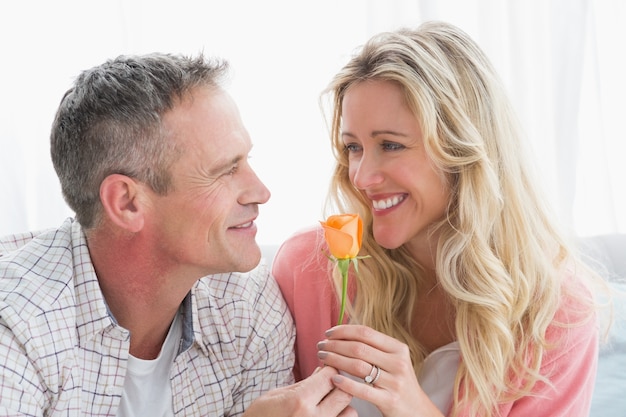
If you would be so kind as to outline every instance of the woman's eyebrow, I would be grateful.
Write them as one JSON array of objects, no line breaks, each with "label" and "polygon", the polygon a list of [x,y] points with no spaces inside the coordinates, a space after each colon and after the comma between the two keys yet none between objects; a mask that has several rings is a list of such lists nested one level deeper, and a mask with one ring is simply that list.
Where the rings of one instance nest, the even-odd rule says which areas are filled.
[{"label": "woman's eyebrow", "polygon": [[394,136],[407,137],[408,135],[404,133],[392,130],[376,130],[372,132],[371,131],[371,136],[374,137],[381,135],[390,135]]},{"label": "woman's eyebrow", "polygon": [[[370,137],[374,137],[382,135],[387,135],[403,137],[408,137],[408,135],[404,133],[392,130],[375,130],[370,133]],[[356,138],[356,135],[348,131],[342,131],[340,135],[349,137],[353,138]]]}]

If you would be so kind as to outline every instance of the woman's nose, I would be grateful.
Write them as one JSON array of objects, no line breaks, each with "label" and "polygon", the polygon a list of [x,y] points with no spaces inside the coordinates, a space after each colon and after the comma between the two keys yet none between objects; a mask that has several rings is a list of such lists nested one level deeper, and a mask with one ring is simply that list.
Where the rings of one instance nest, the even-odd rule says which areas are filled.
[{"label": "woman's nose", "polygon": [[380,163],[374,155],[368,155],[364,153],[358,161],[349,161],[349,172],[351,177],[351,181],[356,188],[361,189],[366,189],[381,183],[383,179]]}]

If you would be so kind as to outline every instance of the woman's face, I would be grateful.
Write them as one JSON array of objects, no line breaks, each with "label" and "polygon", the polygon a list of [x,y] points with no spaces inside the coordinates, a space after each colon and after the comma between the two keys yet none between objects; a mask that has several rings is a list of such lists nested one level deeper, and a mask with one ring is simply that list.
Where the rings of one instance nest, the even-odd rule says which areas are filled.
[{"label": "woman's face", "polygon": [[364,81],[351,86],[345,94],[342,104],[342,138],[348,154],[349,176],[352,183],[369,201],[373,219],[373,232],[376,242],[386,248],[392,249],[404,245],[418,258],[422,258],[432,246],[429,241],[429,227],[444,218],[451,192],[443,174],[430,160],[425,150],[420,125],[405,103],[403,92],[399,85],[389,81]]}]

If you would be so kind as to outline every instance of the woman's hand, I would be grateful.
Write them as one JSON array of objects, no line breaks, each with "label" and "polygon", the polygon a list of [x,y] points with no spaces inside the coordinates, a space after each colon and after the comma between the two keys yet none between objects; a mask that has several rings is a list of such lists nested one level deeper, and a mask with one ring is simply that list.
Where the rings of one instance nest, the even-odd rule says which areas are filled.
[{"label": "woman's hand", "polygon": [[332,328],[326,332],[327,339],[318,343],[318,356],[323,363],[369,382],[356,381],[341,375],[332,376],[333,383],[345,392],[375,405],[385,417],[416,416],[443,416],[422,390],[416,378],[410,358],[408,346],[393,338],[365,326],[355,325],[341,325]]}]

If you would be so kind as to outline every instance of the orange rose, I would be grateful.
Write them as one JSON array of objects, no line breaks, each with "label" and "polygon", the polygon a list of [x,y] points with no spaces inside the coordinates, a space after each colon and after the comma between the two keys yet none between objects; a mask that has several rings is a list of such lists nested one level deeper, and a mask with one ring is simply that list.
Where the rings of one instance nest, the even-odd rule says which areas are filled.
[{"label": "orange rose", "polygon": [[342,324],[346,305],[348,280],[348,272],[351,262],[357,271],[358,261],[361,257],[357,256],[361,248],[363,227],[361,218],[356,214],[331,215],[325,222],[319,221],[323,228],[327,244],[332,257],[328,257],[335,263],[341,274],[342,279],[341,298],[341,303],[338,324]]},{"label": "orange rose", "polygon": [[324,222],[320,221],[325,233],[325,238],[329,248],[330,253],[337,259],[342,259],[355,258],[360,250],[362,241],[362,233],[363,227],[361,218],[356,214],[342,214],[340,215],[332,215]]}]

